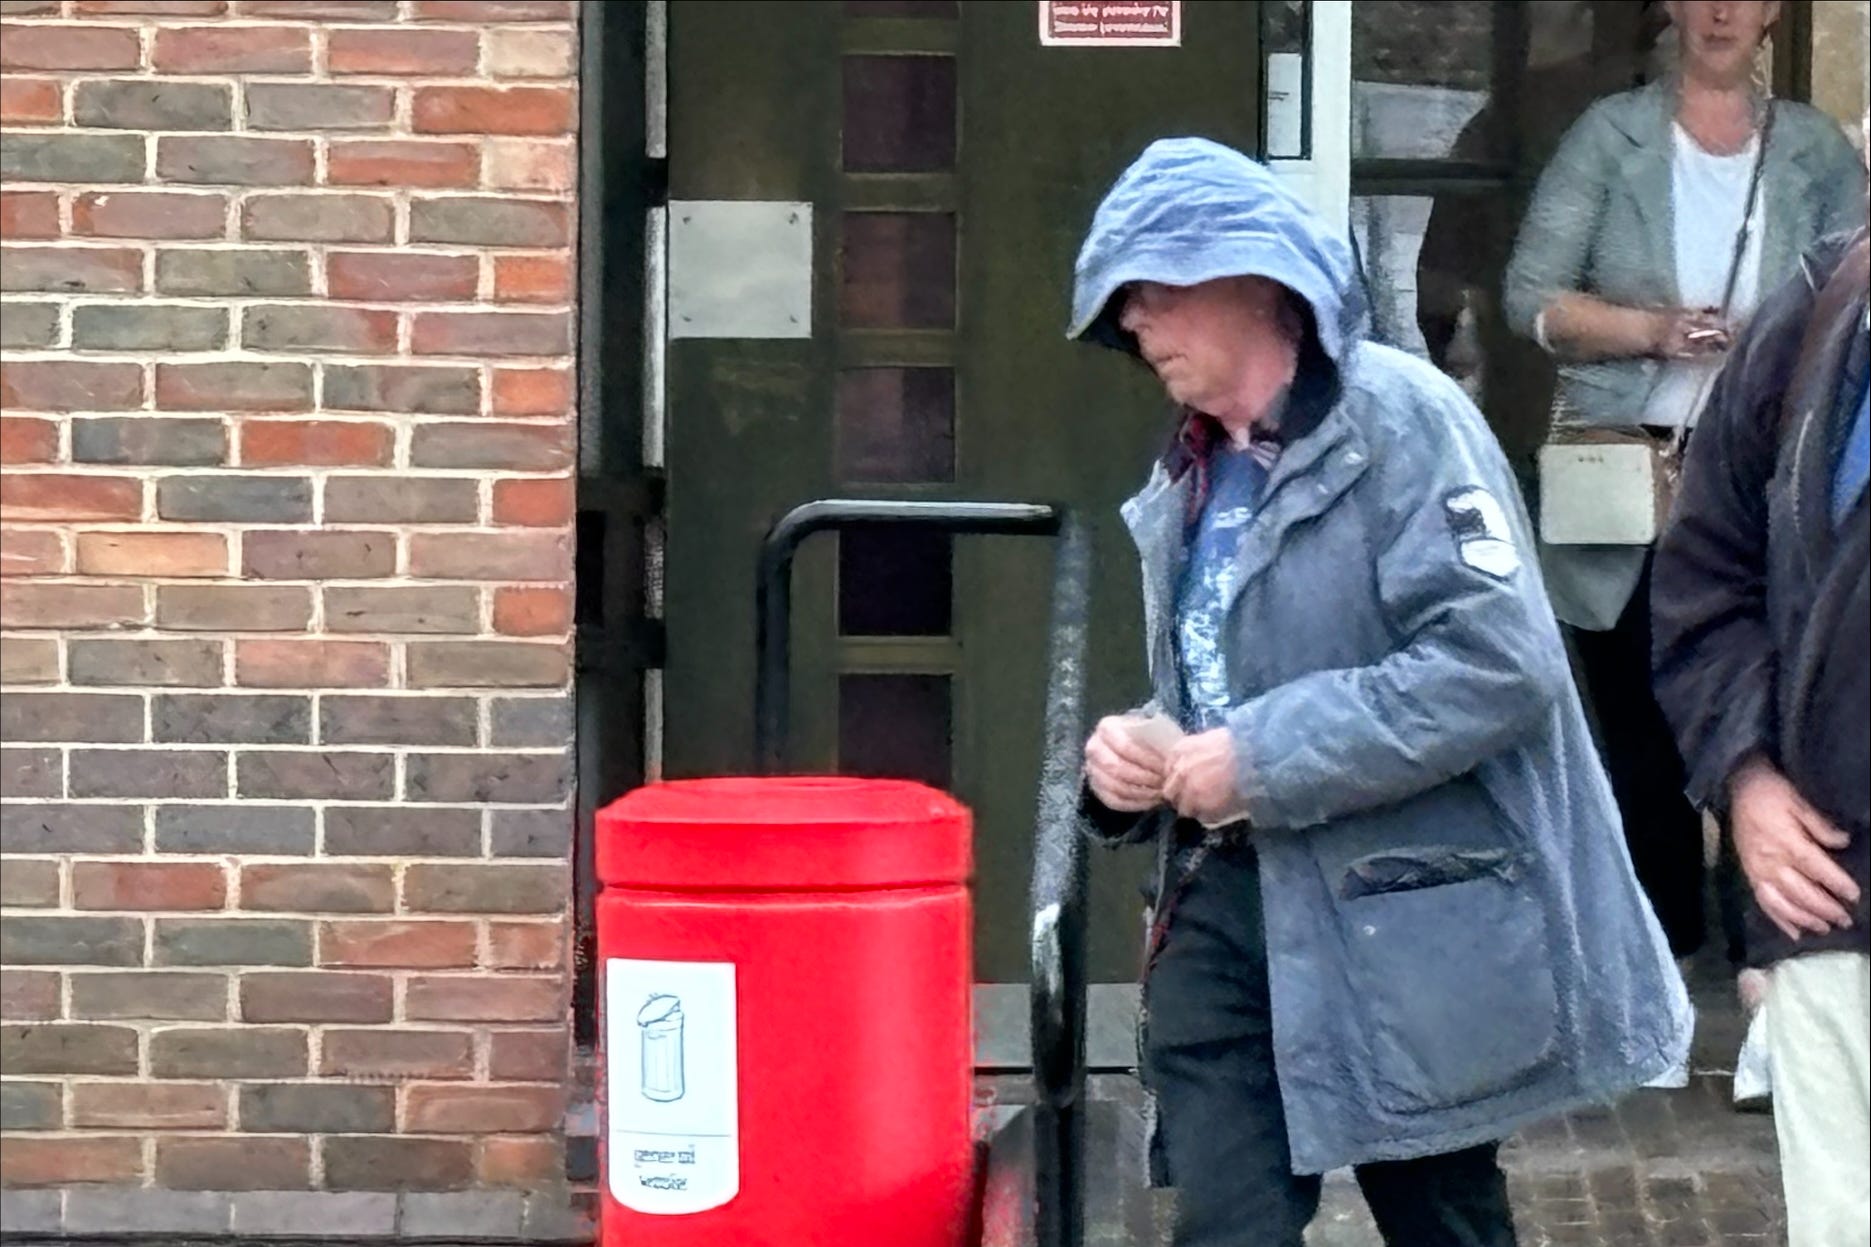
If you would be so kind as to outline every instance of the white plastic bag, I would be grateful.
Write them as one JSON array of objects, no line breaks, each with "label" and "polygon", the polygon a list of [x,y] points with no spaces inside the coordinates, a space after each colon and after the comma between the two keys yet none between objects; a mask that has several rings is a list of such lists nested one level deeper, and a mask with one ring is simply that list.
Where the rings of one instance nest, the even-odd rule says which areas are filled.
[{"label": "white plastic bag", "polygon": [[1764,1021],[1765,1007],[1755,1009],[1737,1059],[1733,1085],[1733,1102],[1737,1108],[1763,1108],[1771,1099],[1771,1074],[1768,1053],[1768,1039]]}]

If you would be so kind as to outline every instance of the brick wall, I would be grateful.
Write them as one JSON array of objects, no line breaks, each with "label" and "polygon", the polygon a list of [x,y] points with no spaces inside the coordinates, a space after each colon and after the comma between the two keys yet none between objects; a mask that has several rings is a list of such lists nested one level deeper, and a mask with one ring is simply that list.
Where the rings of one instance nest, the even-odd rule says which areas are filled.
[{"label": "brick wall", "polygon": [[564,0],[6,0],[0,42],[4,363],[0,365],[0,566],[4,1022],[0,1035],[8,1228],[228,1230],[458,1232],[464,1219],[516,1232],[563,1187],[571,764],[569,689],[574,13]]}]

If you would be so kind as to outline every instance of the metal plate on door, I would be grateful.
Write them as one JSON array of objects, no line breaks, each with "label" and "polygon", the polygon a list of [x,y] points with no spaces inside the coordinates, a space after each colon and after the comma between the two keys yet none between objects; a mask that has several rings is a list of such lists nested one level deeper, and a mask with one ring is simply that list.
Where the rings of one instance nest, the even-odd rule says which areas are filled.
[{"label": "metal plate on door", "polygon": [[755,339],[802,339],[812,336],[812,211],[809,202],[672,201],[669,206],[669,287],[668,329],[670,338]]}]

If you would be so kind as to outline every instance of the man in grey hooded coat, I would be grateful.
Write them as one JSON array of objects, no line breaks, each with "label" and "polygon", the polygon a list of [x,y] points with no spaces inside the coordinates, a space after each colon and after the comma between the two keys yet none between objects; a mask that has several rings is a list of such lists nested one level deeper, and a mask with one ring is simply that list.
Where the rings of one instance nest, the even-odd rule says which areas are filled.
[{"label": "man in grey hooded coat", "polygon": [[1087,815],[1109,841],[1154,841],[1161,866],[1146,971],[1142,1066],[1160,1113],[1156,1155],[1177,1190],[1182,1247],[1299,1247],[1326,1170],[1351,1164],[1389,1244],[1500,1247],[1514,1240],[1496,1146],[1521,1125],[1666,1077],[1685,1063],[1692,1024],[1686,991],[1632,870],[1608,784],[1589,737],[1510,470],[1484,422],[1456,385],[1419,360],[1362,339],[1363,302],[1347,246],[1258,163],[1205,139],[1154,142],[1106,194],[1078,258],[1071,335],[1136,354],[1156,372],[1180,411],[1174,444],[1123,514],[1141,552],[1152,702],[1102,722],[1086,746]]}]

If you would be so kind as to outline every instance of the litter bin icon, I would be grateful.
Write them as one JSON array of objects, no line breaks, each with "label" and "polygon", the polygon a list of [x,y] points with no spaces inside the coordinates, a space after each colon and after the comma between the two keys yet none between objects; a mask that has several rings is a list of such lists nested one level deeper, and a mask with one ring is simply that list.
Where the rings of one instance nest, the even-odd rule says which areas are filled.
[{"label": "litter bin icon", "polygon": [[645,1099],[666,1103],[681,1100],[685,1093],[684,1048],[684,1019],[680,998],[674,995],[658,994],[650,997],[638,1012],[637,1022],[641,1030],[641,1094]]}]

